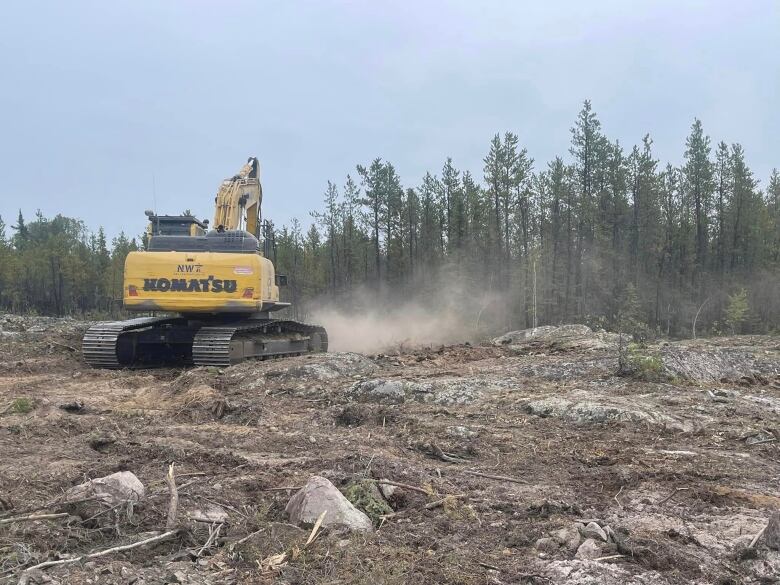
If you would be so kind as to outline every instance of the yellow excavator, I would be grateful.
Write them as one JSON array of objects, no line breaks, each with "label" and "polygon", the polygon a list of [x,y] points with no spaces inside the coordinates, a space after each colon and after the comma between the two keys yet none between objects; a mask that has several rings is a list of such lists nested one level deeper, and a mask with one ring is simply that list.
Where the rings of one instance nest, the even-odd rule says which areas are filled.
[{"label": "yellow excavator", "polygon": [[82,344],[83,359],[92,366],[101,368],[146,367],[164,365],[199,365],[228,366],[250,358],[267,358],[327,351],[327,332],[321,327],[290,320],[272,319],[271,313],[288,307],[289,303],[280,302],[279,287],[286,284],[286,278],[275,274],[274,264],[260,252],[262,190],[257,159],[252,156],[236,175],[223,181],[216,196],[213,229],[209,229],[209,220],[200,221],[191,215],[159,215],[147,210],[149,222],[146,250],[128,253],[125,265],[123,288],[123,303],[126,310],[151,313],[155,316],[94,324],[85,334]]}]

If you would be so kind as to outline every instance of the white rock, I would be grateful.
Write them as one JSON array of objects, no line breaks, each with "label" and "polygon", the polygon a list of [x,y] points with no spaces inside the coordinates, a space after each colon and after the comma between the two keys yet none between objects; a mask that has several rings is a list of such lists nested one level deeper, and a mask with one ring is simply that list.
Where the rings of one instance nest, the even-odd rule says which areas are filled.
[{"label": "white rock", "polygon": [[138,478],[132,472],[123,471],[92,480],[71,488],[65,492],[62,501],[66,503],[74,503],[89,499],[100,502],[109,506],[114,506],[124,502],[138,502],[145,496],[145,488]]},{"label": "white rock", "polygon": [[377,483],[380,492],[385,499],[390,500],[393,496],[398,488],[396,486],[379,482],[378,485]]},{"label": "white rock", "polygon": [[187,516],[194,521],[208,523],[225,523],[228,519],[228,513],[221,507],[216,505],[208,504],[205,506],[188,511]]},{"label": "white rock", "polygon": [[351,530],[367,532],[373,528],[370,518],[353,506],[341,492],[326,478],[319,476],[314,476],[290,499],[285,510],[294,524],[314,524],[322,513],[326,512],[323,522],[323,527],[346,528]]}]

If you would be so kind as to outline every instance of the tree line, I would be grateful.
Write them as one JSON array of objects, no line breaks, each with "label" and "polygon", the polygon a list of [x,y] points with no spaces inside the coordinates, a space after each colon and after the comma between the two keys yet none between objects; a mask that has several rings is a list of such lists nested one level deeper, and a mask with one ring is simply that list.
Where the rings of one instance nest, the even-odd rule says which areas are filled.
[{"label": "tree line", "polygon": [[[312,213],[313,221],[305,228],[299,221],[269,230],[266,248],[291,284],[283,292],[297,317],[325,304],[358,311],[361,306],[394,307],[412,299],[433,306],[444,297],[456,298],[464,313],[505,329],[574,322],[644,335],[686,336],[709,333],[777,331],[780,324],[780,175],[775,168],[764,185],[751,173],[741,144],[713,143],[697,118],[689,129],[682,165],[663,164],[656,158],[649,134],[629,150],[606,136],[588,100],[572,126],[569,153],[539,165],[513,132],[495,135],[487,147],[480,176],[458,168],[448,156],[439,173],[426,173],[417,184],[404,184],[392,162],[377,158],[356,168],[341,185],[327,181],[322,208]],[[121,234],[108,245],[104,232],[90,233],[81,221],[61,216],[49,220],[39,213],[27,224],[21,214],[9,231],[0,217],[0,309],[55,314],[116,312],[121,298],[122,270],[126,254],[144,244]]]},{"label": "tree line", "polygon": [[0,216],[0,310],[22,313],[34,313],[50,315],[118,315],[121,304],[124,262],[128,252],[140,249],[135,238],[129,238],[122,232],[109,245],[102,227],[95,233],[90,233],[82,221],[58,215],[51,220],[38,211],[33,221],[26,222],[20,210],[16,223],[8,227]]},{"label": "tree line", "polygon": [[350,310],[367,297],[389,307],[411,298],[437,301],[445,291],[458,290],[466,313],[488,312],[496,326],[510,328],[572,322],[647,335],[690,336],[696,318],[698,333],[765,332],[780,327],[780,175],[775,168],[763,187],[748,166],[741,144],[713,143],[698,119],[693,122],[685,144],[683,165],[662,164],[655,156],[649,134],[629,150],[605,136],[588,100],[572,126],[569,152],[542,165],[536,163],[514,133],[496,134],[488,146],[481,177],[460,169],[447,157],[439,174],[426,173],[418,185],[405,187],[392,163],[378,158],[347,176],[342,187],[328,181],[322,209],[312,214],[316,221],[304,232],[297,221],[276,231],[275,251],[279,271],[290,274],[288,297],[303,311],[326,301]]}]

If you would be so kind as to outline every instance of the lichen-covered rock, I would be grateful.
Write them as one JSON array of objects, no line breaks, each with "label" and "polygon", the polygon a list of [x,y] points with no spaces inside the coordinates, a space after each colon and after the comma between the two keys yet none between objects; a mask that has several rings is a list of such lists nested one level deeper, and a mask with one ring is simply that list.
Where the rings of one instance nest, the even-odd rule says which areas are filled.
[{"label": "lichen-covered rock", "polygon": [[270,378],[280,377],[319,381],[332,380],[341,377],[348,377],[369,375],[377,369],[376,364],[368,358],[358,353],[343,352],[319,355],[312,357],[302,364],[298,363],[285,367],[281,367],[266,372],[265,377]]},{"label": "lichen-covered rock", "polygon": [[[527,413],[542,417],[558,417],[581,424],[597,424],[611,422],[647,423],[655,425],[687,431],[691,430],[685,422],[661,413],[642,410],[627,404],[616,403],[612,404],[588,399],[552,397],[529,401],[524,405],[524,409]],[[603,401],[615,399],[611,397],[603,397]]]},{"label": "lichen-covered rock", "polygon": [[304,486],[291,498],[286,507],[285,511],[293,523],[310,525],[314,524],[322,513],[326,512],[323,522],[323,526],[366,532],[372,530],[372,523],[368,516],[359,510],[326,478],[319,476],[312,476]]},{"label": "lichen-covered rock", "polygon": [[393,379],[374,379],[357,382],[350,387],[347,393],[353,400],[361,402],[372,402],[386,404],[399,404],[409,400],[420,402],[447,405],[471,403],[482,394],[484,384],[477,380],[453,378],[422,382]]},{"label": "lichen-covered rock", "polygon": [[618,335],[602,332],[595,332],[585,325],[577,324],[570,324],[558,326],[544,326],[523,330],[509,332],[492,340],[493,344],[499,346],[522,346],[526,345],[547,346],[553,351],[576,350],[596,350],[611,349],[617,346]]},{"label": "lichen-covered rock", "polygon": [[359,402],[371,402],[383,404],[399,404],[404,402],[406,398],[406,394],[404,386],[405,382],[398,380],[373,379],[355,383],[350,389],[348,393],[353,399]]},{"label": "lichen-covered rock", "polygon": [[741,349],[709,347],[709,346],[700,347],[689,344],[666,344],[661,349],[661,357],[664,369],[668,375],[678,378],[695,381],[701,381],[738,380],[743,377],[761,373],[770,374],[776,373],[776,364],[766,363],[756,357],[752,352]]}]

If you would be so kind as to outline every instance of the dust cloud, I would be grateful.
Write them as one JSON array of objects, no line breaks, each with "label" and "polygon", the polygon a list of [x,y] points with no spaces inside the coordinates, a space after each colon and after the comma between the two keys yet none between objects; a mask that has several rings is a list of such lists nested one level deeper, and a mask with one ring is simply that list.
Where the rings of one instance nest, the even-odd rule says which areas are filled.
[{"label": "dust cloud", "polygon": [[467,304],[465,296],[454,300],[451,295],[440,295],[438,304],[435,300],[410,302],[395,306],[389,306],[376,300],[372,302],[363,296],[350,310],[343,307],[321,306],[313,310],[311,316],[312,322],[324,326],[328,332],[330,351],[350,351],[368,354],[394,352],[429,346],[478,341],[487,335],[485,308],[494,304],[495,300],[487,297],[475,304]]}]

